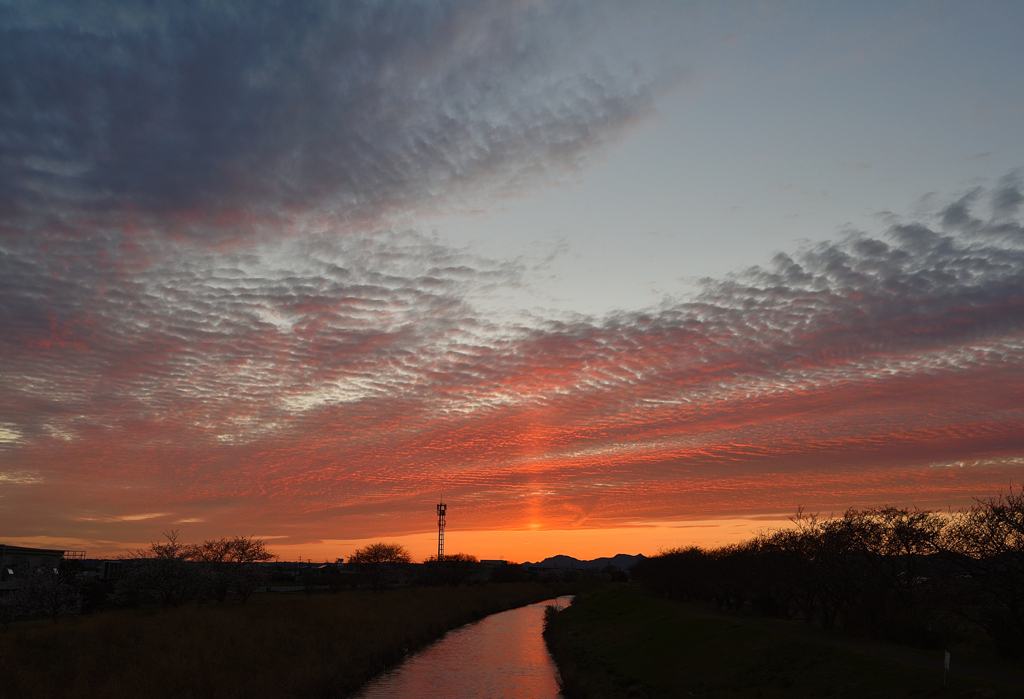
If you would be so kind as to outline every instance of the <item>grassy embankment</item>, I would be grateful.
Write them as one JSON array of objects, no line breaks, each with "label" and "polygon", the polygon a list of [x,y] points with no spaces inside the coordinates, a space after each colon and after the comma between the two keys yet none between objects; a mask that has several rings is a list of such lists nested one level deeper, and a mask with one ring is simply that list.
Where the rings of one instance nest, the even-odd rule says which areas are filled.
[{"label": "grassy embankment", "polygon": [[411,588],[376,593],[350,589],[334,595],[299,596],[255,595],[248,603],[118,611],[71,619],[16,622],[0,634],[0,697],[259,697],[343,697],[411,650],[423,646],[451,629],[495,612],[550,598],[564,591],[532,582],[452,588]]},{"label": "grassy embankment", "polygon": [[721,618],[706,617],[664,599],[649,596],[633,587],[620,587],[578,597],[570,607],[549,620],[545,635],[562,677],[563,691],[569,699],[594,699],[602,697],[858,697],[1016,697],[1022,694],[1021,688],[981,681],[951,673],[944,688],[942,682],[941,656],[936,657],[933,671],[831,645],[824,637],[748,625]]}]

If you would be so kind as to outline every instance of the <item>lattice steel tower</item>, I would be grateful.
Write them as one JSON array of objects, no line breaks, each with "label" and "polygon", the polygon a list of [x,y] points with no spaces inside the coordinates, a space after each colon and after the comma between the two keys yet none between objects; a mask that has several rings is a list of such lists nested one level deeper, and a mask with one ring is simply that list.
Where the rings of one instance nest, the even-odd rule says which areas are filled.
[{"label": "lattice steel tower", "polygon": [[438,526],[438,549],[437,560],[441,562],[444,558],[444,537],[446,510],[447,506],[446,503],[440,502],[437,504]]}]

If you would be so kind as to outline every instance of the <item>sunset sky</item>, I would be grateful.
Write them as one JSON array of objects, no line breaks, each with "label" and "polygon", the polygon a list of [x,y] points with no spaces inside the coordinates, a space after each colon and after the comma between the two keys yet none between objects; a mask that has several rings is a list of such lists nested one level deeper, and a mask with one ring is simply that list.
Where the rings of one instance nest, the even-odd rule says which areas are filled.
[{"label": "sunset sky", "polygon": [[283,559],[344,557],[367,540],[401,541],[420,559],[436,549],[435,505],[442,490],[448,505],[447,551],[532,561],[560,553],[583,558],[737,540],[782,522],[799,507],[824,514],[868,506],[960,507],[1024,481],[1024,2],[524,2],[160,3],[0,2],[0,543],[84,548],[90,556],[115,556],[177,529],[186,542],[240,534],[262,536]]}]

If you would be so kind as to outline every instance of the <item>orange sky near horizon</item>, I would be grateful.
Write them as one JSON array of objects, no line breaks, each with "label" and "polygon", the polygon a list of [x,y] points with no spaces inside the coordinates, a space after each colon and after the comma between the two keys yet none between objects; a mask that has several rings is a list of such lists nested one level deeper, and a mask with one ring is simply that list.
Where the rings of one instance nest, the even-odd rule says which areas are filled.
[{"label": "orange sky near horizon", "polygon": [[[696,520],[689,522],[655,523],[642,526],[601,529],[550,530],[541,528],[522,530],[478,531],[446,530],[446,553],[468,553],[480,559],[499,559],[511,562],[536,562],[555,555],[570,555],[581,560],[612,556],[619,553],[654,555],[663,550],[694,545],[706,547],[715,547],[746,540],[761,530],[783,528],[791,524],[787,518],[766,516],[755,518]],[[379,541],[399,543],[408,550],[416,563],[437,554],[437,529],[430,532],[354,540],[338,539],[295,544],[284,544],[274,537],[264,537],[268,548],[282,561],[311,560],[317,562],[334,562],[338,557],[346,559],[358,548]],[[38,537],[7,542],[16,545],[60,548],[66,550],[85,550],[89,558],[116,558],[149,546],[149,542],[133,542],[120,547],[88,548],[96,542]],[[182,540],[192,542],[183,528],[179,533]]]}]

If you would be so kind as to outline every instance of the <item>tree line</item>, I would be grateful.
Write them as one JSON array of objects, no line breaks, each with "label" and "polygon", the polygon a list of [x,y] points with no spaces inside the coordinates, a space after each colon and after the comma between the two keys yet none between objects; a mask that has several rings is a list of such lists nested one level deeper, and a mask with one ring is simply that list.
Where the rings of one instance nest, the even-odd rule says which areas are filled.
[{"label": "tree line", "polygon": [[177,530],[164,533],[166,541],[133,552],[121,559],[122,567],[120,578],[112,584],[81,577],[81,566],[61,564],[59,569],[39,567],[31,571],[14,593],[0,599],[0,619],[5,624],[18,617],[50,617],[54,619],[104,607],[110,601],[116,606],[132,606],[150,601],[168,607],[191,601],[215,600],[223,603],[232,595],[244,602],[266,581],[266,571],[261,564],[277,559],[262,540],[245,536],[208,540],[200,544],[185,544],[179,540]]},{"label": "tree line", "polygon": [[726,609],[744,609],[770,616],[804,620],[824,628],[924,647],[942,647],[984,634],[1003,657],[1014,659],[1024,658],[1024,492],[1011,492],[977,502],[973,507],[949,513],[892,507],[846,511],[842,516],[825,518],[799,511],[792,519],[795,527],[764,532],[742,543],[712,549],[696,547],[670,549],[638,563],[631,571],[634,578],[657,593],[687,601],[710,603]]},{"label": "tree line", "polygon": [[[4,624],[17,617],[60,617],[103,608],[107,606],[129,607],[147,603],[172,608],[189,602],[226,601],[233,598],[245,603],[252,594],[272,579],[272,572],[265,564],[277,559],[263,540],[244,536],[208,540],[198,545],[181,542],[177,530],[163,532],[164,540],[122,556],[119,580],[105,583],[78,575],[79,568],[62,566],[60,570],[41,568],[34,570],[15,594],[0,599],[0,620]],[[395,586],[453,586],[483,582],[518,582],[528,577],[518,565],[510,564],[493,570],[481,565],[475,556],[463,553],[448,554],[442,560],[432,557],[415,566],[409,551],[398,543],[377,542],[355,550],[349,558],[344,573],[335,566],[327,565],[301,570],[300,580],[308,595],[313,589],[325,588],[335,593],[343,587],[364,586],[379,590]]]},{"label": "tree line", "polygon": [[460,552],[446,555],[440,559],[436,556],[430,556],[420,565],[413,565],[411,556],[406,548],[396,543],[377,542],[369,544],[354,551],[348,560],[348,564],[359,576],[360,581],[379,591],[389,586],[401,583],[426,587],[455,586],[480,582],[518,582],[526,579],[526,575],[519,566],[511,564],[492,569],[485,569],[473,555]]},{"label": "tree line", "polygon": [[264,540],[246,536],[239,536],[205,541],[201,544],[185,544],[179,540],[177,530],[164,533],[166,541],[162,543],[153,542],[148,548],[138,550],[124,560],[124,568],[113,594],[113,601],[119,605],[132,605],[147,601],[155,602],[163,606],[175,606],[194,600],[212,600],[223,602],[233,596],[244,603],[266,580],[266,570],[261,564],[274,560],[278,557],[268,550]]}]

